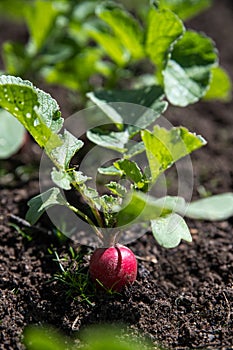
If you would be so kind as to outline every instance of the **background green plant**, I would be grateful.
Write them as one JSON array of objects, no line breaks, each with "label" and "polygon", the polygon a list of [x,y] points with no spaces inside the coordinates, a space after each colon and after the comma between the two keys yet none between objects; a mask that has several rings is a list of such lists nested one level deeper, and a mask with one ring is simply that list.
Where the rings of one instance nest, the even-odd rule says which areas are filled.
[{"label": "background green plant", "polygon": [[104,325],[100,326],[96,326],[88,327],[78,334],[80,341],[74,340],[74,341],[64,336],[54,329],[50,327],[40,327],[32,326],[25,329],[24,336],[24,343],[27,350],[65,350],[63,349],[72,350],[78,349],[80,348],[84,350],[103,350],[107,349],[116,350],[140,350],[163,349],[159,346],[154,346],[148,341],[138,336],[138,338],[133,337],[126,332],[123,326],[115,325]]},{"label": "background green plant", "polygon": [[[129,1],[123,1],[115,3],[110,1],[82,1],[78,4],[74,1],[47,1],[36,0],[31,2],[23,1],[19,11],[20,18],[26,23],[30,36],[26,46],[19,43],[7,42],[3,45],[3,55],[6,73],[27,78],[35,82],[43,78],[49,83],[55,83],[77,91],[84,97],[86,92],[100,87],[115,88],[123,76],[127,76],[132,80],[131,85],[139,84],[138,80],[143,80],[144,85],[159,80],[165,87],[165,92],[170,102],[179,105],[185,105],[195,102],[207,94],[207,98],[219,98],[225,100],[229,99],[229,77],[218,65],[214,44],[206,37],[201,34],[185,30],[181,20],[177,16],[184,20],[196,15],[212,4],[210,0],[182,0],[153,2],[145,1],[136,5]],[[156,76],[151,72],[149,77],[141,73],[140,78],[135,80],[135,64],[143,64],[143,59],[148,59],[156,68]],[[181,90],[174,99],[170,90],[175,86],[179,88],[180,84],[176,80],[184,79],[183,89],[188,83],[188,90],[195,90],[185,101]],[[4,11],[16,13],[15,7],[8,4]],[[99,79],[90,79],[96,75],[102,76],[101,85],[95,84]],[[217,89],[220,79],[222,87],[221,95]],[[185,64],[191,59],[191,67]],[[128,11],[133,10],[134,16]],[[124,8],[123,4],[127,5],[128,9]],[[188,56],[184,57],[185,50]],[[95,46],[93,40],[98,44]]]},{"label": "background green plant", "polygon": [[[200,33],[186,30],[182,21],[194,16],[212,5],[210,0],[183,0],[143,1],[136,4],[131,1],[114,2],[110,1],[84,1],[78,2],[65,0],[59,1],[55,0],[51,1],[34,0],[34,1],[21,1],[19,6],[15,7],[15,1],[2,2],[0,6],[3,12],[12,18],[23,21],[26,25],[29,33],[29,38],[26,45],[19,42],[4,42],[2,52],[6,74],[19,76],[40,84],[44,81],[49,84],[59,85],[69,89],[73,93],[72,103],[77,108],[83,107],[87,103],[86,93],[93,90],[97,93],[101,89],[114,89],[115,94],[110,100],[116,99],[119,88],[125,85],[127,90],[154,85],[160,85],[163,89],[166,97],[173,105],[184,106],[196,102],[200,99],[219,99],[225,101],[230,99],[231,82],[227,74],[219,65],[215,46],[211,39]],[[16,133],[15,144],[13,148],[8,139],[0,135],[5,147],[0,157],[5,158],[14,153],[22,143],[23,139],[22,133]],[[8,125],[16,123],[10,120]],[[121,93],[117,98],[123,98]],[[140,99],[143,100],[143,91]]]}]

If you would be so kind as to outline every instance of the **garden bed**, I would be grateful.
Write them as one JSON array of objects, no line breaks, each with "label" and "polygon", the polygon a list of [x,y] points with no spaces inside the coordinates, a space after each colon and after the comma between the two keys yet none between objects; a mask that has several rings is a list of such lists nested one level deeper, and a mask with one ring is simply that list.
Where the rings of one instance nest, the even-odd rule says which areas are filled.
[{"label": "garden bed", "polygon": [[[53,325],[72,337],[78,337],[79,330],[91,324],[102,323],[124,323],[131,332],[143,334],[154,342],[167,348],[182,349],[196,348],[213,349],[232,349],[233,339],[233,264],[232,241],[232,219],[222,222],[188,221],[193,237],[193,243],[183,243],[175,249],[166,250],[158,246],[149,233],[129,246],[139,258],[138,278],[134,285],[120,294],[108,295],[101,293],[89,297],[91,304],[79,299],[66,298],[64,285],[52,278],[59,269],[48,249],[56,247],[59,257],[67,254],[70,244],[76,251],[78,246],[71,242],[61,244],[53,234],[44,232],[45,223],[40,224],[43,229],[34,232],[31,240],[19,233],[9,223],[14,223],[23,228],[11,215],[23,218],[26,211],[28,199],[39,192],[36,171],[33,176],[28,180],[19,176],[14,181],[5,176],[1,179],[0,204],[0,232],[1,236],[0,259],[1,279],[0,304],[1,334],[0,349],[24,349],[22,342],[22,332],[27,324],[48,324]],[[192,156],[195,183],[194,197],[197,198],[203,189],[214,194],[231,191],[233,187],[232,152],[233,102],[227,104],[215,103],[200,103],[185,109],[171,108],[165,116],[175,125],[185,125],[190,130],[203,135],[208,141],[208,145]],[[203,31],[214,39],[220,52],[221,63],[233,79],[233,49],[230,38],[233,28],[232,16],[233,8],[230,0],[216,1],[213,7],[188,24],[193,28]],[[31,146],[30,154],[14,156],[11,161],[2,161],[1,166],[13,172],[16,167],[28,164],[32,159],[36,169],[40,154],[36,146]],[[52,95],[59,101],[60,91],[57,97],[55,88]]]}]

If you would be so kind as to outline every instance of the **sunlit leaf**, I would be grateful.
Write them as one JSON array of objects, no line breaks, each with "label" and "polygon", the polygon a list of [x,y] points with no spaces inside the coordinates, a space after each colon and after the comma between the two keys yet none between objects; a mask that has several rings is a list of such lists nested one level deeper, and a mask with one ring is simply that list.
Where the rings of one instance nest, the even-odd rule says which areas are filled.
[{"label": "sunlit leaf", "polygon": [[72,174],[72,178],[73,178],[76,184],[80,185],[84,183],[88,180],[92,178],[88,177],[81,172],[82,171],[76,171],[74,170],[70,173]]},{"label": "sunlit leaf", "polygon": [[[164,97],[164,92],[160,85],[144,86],[143,88],[131,90],[105,90],[88,93],[87,95],[97,106],[101,108],[112,121],[116,124],[120,124],[124,122],[127,124],[132,125],[132,127],[129,126],[129,133],[132,134],[137,133],[140,128],[145,128],[155,121],[167,108],[167,102],[162,100]],[[138,105],[150,108],[151,109],[138,108],[137,105]]]},{"label": "sunlit leaf", "polygon": [[129,60],[130,56],[127,50],[123,47],[121,42],[118,38],[114,37],[108,33],[101,32],[94,28],[88,30],[89,35],[100,45],[114,62],[116,62],[116,64],[120,66],[124,66]]},{"label": "sunlit leaf", "polygon": [[152,9],[149,14],[147,34],[146,45],[146,49],[147,53],[151,59],[155,63],[158,73],[160,74],[167,60],[169,52],[171,51],[171,47],[183,33],[185,29],[184,28],[181,20],[173,13],[169,10],[164,9],[160,11]]},{"label": "sunlit leaf", "polygon": [[173,165],[176,161],[185,156],[189,154],[193,151],[201,147],[207,143],[202,137],[197,135],[190,132],[184,127],[174,127],[170,131],[155,125],[153,133],[152,133],[144,129],[141,133],[142,139],[145,145],[147,156],[149,163],[151,173],[152,181],[153,182],[157,179],[160,174]]},{"label": "sunlit leaf", "polygon": [[118,152],[123,153],[126,151],[125,145],[128,141],[129,136],[127,131],[119,132],[109,131],[111,132],[106,132],[98,128],[95,129],[87,131],[87,136],[89,140],[100,146],[118,151]]},{"label": "sunlit leaf", "polygon": [[139,24],[132,15],[128,12],[122,7],[116,3],[110,2],[103,2],[96,8],[96,12],[98,16],[110,26],[113,31],[115,35],[122,43],[125,47],[129,51],[133,58],[141,58],[143,55],[143,48],[142,43],[143,37],[143,33],[142,29]]},{"label": "sunlit leaf", "polygon": [[28,61],[29,59],[25,53],[25,47],[23,44],[16,42],[18,43],[10,42],[4,42],[2,46],[2,55],[3,57],[5,70],[8,74],[22,76],[27,68]]},{"label": "sunlit leaf", "polygon": [[180,18],[184,20],[188,19],[197,15],[201,12],[206,9],[212,4],[212,0],[160,0],[159,4],[161,9],[162,8],[168,8],[177,14]]},{"label": "sunlit leaf", "polygon": [[45,192],[40,194],[33,198],[28,202],[29,207],[28,211],[26,215],[26,220],[32,224],[32,225],[36,223],[44,212],[49,208],[55,205],[67,205],[67,202],[63,196],[58,188],[53,187]]},{"label": "sunlit leaf", "polygon": [[72,158],[78,150],[82,147],[84,143],[69,132],[66,130],[64,130],[64,134],[59,136],[61,143],[62,144],[52,150],[51,153],[55,163],[58,167],[64,170],[68,170],[70,162]]},{"label": "sunlit leaf", "polygon": [[157,242],[162,246],[166,248],[173,248],[180,244],[181,239],[182,239],[188,242],[192,242],[192,237],[190,233],[189,229],[186,223],[183,218],[179,215],[174,213],[151,221],[152,232]]},{"label": "sunlit leaf", "polygon": [[72,179],[70,175],[66,172],[61,170],[57,170],[54,168],[51,173],[51,177],[53,182],[58,186],[63,189],[68,190],[72,189],[71,188],[71,185]]},{"label": "sunlit leaf", "polygon": [[115,162],[114,165],[115,167],[123,172],[129,180],[136,184],[139,184],[144,182],[143,174],[142,173],[139,167],[135,162],[125,159]]},{"label": "sunlit leaf", "polygon": [[118,226],[122,226],[130,223],[131,224],[138,222],[148,221],[168,214],[174,210],[171,208],[166,208],[164,205],[164,201],[158,200],[154,198],[139,191],[133,191],[131,198],[126,199],[125,206],[121,211],[119,211],[117,220]]},{"label": "sunlit leaf", "polygon": [[47,37],[50,30],[51,30],[55,20],[58,14],[58,12],[54,5],[53,1],[46,1],[36,0],[30,3],[32,4],[26,8],[26,18],[32,41],[38,51],[43,44]]},{"label": "sunlit leaf", "polygon": [[210,221],[221,220],[225,220],[232,216],[233,216],[233,193],[226,193],[222,194],[216,195],[210,197],[204,198],[193,202],[189,205],[185,214],[188,217],[195,219],[212,220]]},{"label": "sunlit leaf", "polygon": [[[89,327],[83,330],[80,337],[84,340],[84,344],[83,350],[105,350],[109,349],[114,350],[139,350],[146,349],[151,350],[154,346],[148,341],[144,340],[140,338],[140,342],[138,339],[133,339],[129,334],[123,339],[119,338],[119,335],[122,330],[122,326],[121,328],[115,325],[112,328],[111,325],[100,325],[92,327]],[[156,349],[161,350],[160,346],[156,347]]]},{"label": "sunlit leaf", "polygon": [[[61,127],[60,111],[56,102],[51,96],[34,87],[30,82],[15,77],[2,75],[0,78],[0,106],[9,112],[15,117],[16,117],[35,139],[37,143],[49,153],[52,147],[60,144],[59,139],[51,129],[58,131]],[[40,107],[40,102],[45,104]]]},{"label": "sunlit leaf", "polygon": [[105,186],[112,192],[112,193],[121,197],[125,197],[127,193],[127,189],[122,185],[119,183],[112,181],[110,183]]},{"label": "sunlit leaf", "polygon": [[129,159],[145,151],[145,146],[143,142],[138,142],[136,143],[129,149],[128,150],[124,155],[125,160],[126,159]]},{"label": "sunlit leaf", "polygon": [[100,73],[107,77],[110,73],[107,63],[101,62],[103,52],[98,48],[91,47],[87,47],[75,56],[69,59],[62,60],[62,62],[59,62],[48,69],[44,69],[43,72],[45,78],[47,82],[55,84],[59,84],[68,88],[72,90],[80,90],[84,92],[88,91],[90,88],[90,84],[89,80],[92,75],[96,73]]},{"label": "sunlit leaf", "polygon": [[211,69],[212,77],[210,85],[208,90],[204,97],[204,100],[214,100],[212,99],[221,100],[227,102],[231,100],[232,94],[231,95],[232,89],[232,83],[230,78],[226,71],[223,68],[219,67],[215,67]]},{"label": "sunlit leaf", "polygon": [[98,168],[98,172],[103,175],[117,176],[119,175],[120,177],[123,173],[122,171],[113,166],[108,167],[104,168],[105,167]]},{"label": "sunlit leaf", "polygon": [[49,328],[43,328],[34,326],[30,326],[25,330],[23,338],[23,341],[27,349],[28,350],[62,350],[70,348],[70,345],[68,345],[68,340],[59,333],[53,329]]},{"label": "sunlit leaf", "polygon": [[175,45],[164,71],[163,70],[164,80],[165,92],[168,99],[172,104],[183,107],[189,104],[196,102],[205,95],[209,87],[211,76],[211,69],[217,62],[217,54],[213,42],[207,37],[202,34],[190,31],[187,31],[184,35]]},{"label": "sunlit leaf", "polygon": [[11,115],[11,114],[4,110],[0,110],[0,159],[4,159],[9,157],[12,155],[22,146],[25,135],[25,130],[21,123]]}]

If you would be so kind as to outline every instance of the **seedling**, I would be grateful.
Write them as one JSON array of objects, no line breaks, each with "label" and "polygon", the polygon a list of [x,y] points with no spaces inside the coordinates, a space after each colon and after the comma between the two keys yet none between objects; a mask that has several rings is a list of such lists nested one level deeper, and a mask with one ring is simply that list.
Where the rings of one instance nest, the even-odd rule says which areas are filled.
[{"label": "seedling", "polygon": [[76,252],[71,246],[67,255],[61,257],[55,249],[51,248],[49,249],[49,253],[54,256],[54,261],[58,264],[59,268],[58,272],[54,276],[54,280],[58,281],[66,287],[66,297],[69,298],[71,297],[80,301],[84,301],[91,305],[90,297],[94,294],[94,288],[91,288],[87,273],[86,272],[86,267],[84,263],[84,255],[80,248]]},{"label": "seedling", "polygon": [[[90,274],[93,279],[97,279],[106,288],[119,291],[127,284],[131,284],[136,279],[137,267],[134,255],[129,249],[119,244],[125,230],[135,223],[147,222],[151,227],[154,236],[158,243],[165,247],[170,248],[177,246],[182,238],[190,243],[192,237],[182,216],[205,219],[221,220],[233,215],[233,194],[229,193],[203,199],[189,205],[187,210],[184,198],[167,196],[162,198],[155,198],[147,194],[160,176],[178,160],[206,144],[202,137],[190,132],[185,127],[177,127],[167,130],[157,125],[150,132],[147,127],[156,120],[167,107],[161,89],[154,87],[153,113],[140,115],[133,125],[125,124],[122,115],[110,113],[113,123],[115,130],[99,128],[89,130],[86,136],[92,141],[103,147],[118,150],[120,156],[109,166],[98,169],[99,173],[113,176],[116,180],[105,184],[109,192],[99,193],[87,184],[90,178],[84,174],[75,167],[70,165],[74,155],[84,146],[84,142],[78,139],[66,129],[60,134],[63,122],[57,102],[48,94],[34,87],[30,82],[11,76],[0,76],[0,104],[19,120],[44,150],[55,166],[50,176],[57,187],[53,187],[29,201],[29,208],[26,218],[33,225],[47,209],[55,205],[64,206],[73,212],[91,227],[101,242],[103,247],[96,250],[93,255],[90,266]],[[62,190],[72,190],[77,192],[86,205],[84,208],[71,204],[63,194]],[[147,161],[146,166],[142,168],[132,157],[142,153]],[[110,104],[105,105],[101,102],[101,108],[110,110],[114,107]],[[133,145],[129,142],[136,137],[141,140]],[[148,99],[148,89],[144,93],[144,101]],[[121,183],[124,178],[128,181],[128,187]]]}]

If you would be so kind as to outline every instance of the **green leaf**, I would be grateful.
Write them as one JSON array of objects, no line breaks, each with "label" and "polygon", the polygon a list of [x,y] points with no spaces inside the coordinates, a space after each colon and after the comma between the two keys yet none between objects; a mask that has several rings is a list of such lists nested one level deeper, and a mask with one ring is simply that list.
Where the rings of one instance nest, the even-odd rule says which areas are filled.
[{"label": "green leaf", "polygon": [[24,75],[25,71],[27,70],[27,66],[29,63],[29,58],[27,54],[26,52],[25,54],[25,47],[24,45],[20,43],[8,42],[4,42],[2,46],[2,54],[4,63],[5,71],[9,73],[8,74],[21,76]]},{"label": "green leaf", "polygon": [[140,154],[145,151],[145,146],[143,142],[138,142],[135,144],[129,149],[128,150],[124,155],[125,160],[126,159],[129,159],[139,154]]},{"label": "green leaf", "polygon": [[190,233],[189,229],[186,223],[182,217],[177,214],[170,214],[170,215],[156,219],[151,221],[152,232],[155,238],[160,245],[166,248],[173,248],[179,245],[180,241],[182,239],[188,242],[192,242],[192,237]]},{"label": "green leaf", "polygon": [[32,224],[32,225],[36,223],[44,212],[49,208],[55,205],[63,205],[67,206],[67,202],[60,192],[60,189],[54,187],[50,189],[45,192],[40,194],[33,198],[28,202],[29,208],[29,209],[26,215],[26,220]]},{"label": "green leaf", "polygon": [[23,20],[25,8],[29,6],[28,0],[21,0],[20,2],[20,6],[15,6],[15,2],[8,1],[6,2],[4,1],[0,2],[0,12],[6,14],[7,18],[8,16],[13,20],[14,20],[18,21]]},{"label": "green leaf", "polygon": [[[50,153],[52,147],[59,144],[59,138],[50,129],[57,130],[61,127],[60,114],[57,104],[52,98],[52,97],[36,88],[28,81],[11,76],[2,75],[0,78],[0,106],[5,109],[18,119],[34,138],[41,148],[45,148],[48,154]],[[39,106],[39,100],[45,104],[45,106]],[[43,116],[39,113],[46,113]]]},{"label": "green leaf", "polygon": [[187,207],[187,203],[186,203],[184,198],[183,197],[175,196],[167,196],[156,199],[157,206],[158,205],[162,207],[173,211],[174,212],[179,214],[182,215],[185,213]]},{"label": "green leaf", "polygon": [[127,189],[119,183],[112,181],[110,183],[105,186],[109,189],[110,189],[111,192],[116,195],[122,198],[123,197],[125,197],[127,193]]},{"label": "green leaf", "polygon": [[36,0],[31,3],[31,6],[26,7],[26,17],[27,23],[32,41],[38,51],[42,47],[47,37],[53,26],[55,20],[58,14],[58,12],[54,5],[54,2],[46,1]]},{"label": "green leaf", "polygon": [[69,132],[66,130],[64,130],[64,134],[59,136],[61,143],[62,144],[55,148],[51,151],[51,154],[55,163],[58,167],[59,168],[65,170],[69,169],[69,165],[72,158],[78,150],[82,147],[84,143]]},{"label": "green leaf", "polygon": [[232,96],[231,92],[232,88],[232,83],[230,78],[226,71],[223,68],[219,67],[215,67],[211,69],[212,77],[210,85],[208,90],[204,97],[204,100],[211,100],[215,99],[220,100],[226,102],[230,101]]},{"label": "green leaf", "polygon": [[104,213],[105,219],[108,217],[108,220],[111,219],[111,214],[119,211],[120,206],[119,205],[119,198],[111,195],[104,195],[99,198],[100,205],[101,203],[101,208]]},{"label": "green leaf", "polygon": [[89,16],[93,16],[95,12],[96,4],[96,3],[91,0],[88,0],[83,2],[77,3],[76,2],[75,7],[72,13],[72,17],[76,20],[75,21],[83,23]]},{"label": "green leaf", "polygon": [[152,133],[146,130],[141,131],[141,136],[146,148],[146,152],[149,163],[151,173],[152,181],[153,182],[157,179],[160,174],[173,165],[176,161],[185,156],[189,154],[193,151],[201,147],[207,143],[202,137],[197,135],[190,132],[184,127],[175,127],[170,130],[167,130],[156,125]]},{"label": "green leaf", "polygon": [[82,175],[84,174],[80,171],[77,171],[73,170],[72,172],[72,176],[74,180],[77,185],[80,185],[84,183],[88,180],[92,178],[85,176],[87,175]]},{"label": "green leaf", "polygon": [[139,191],[133,191],[131,198],[126,198],[125,202],[126,206],[118,213],[117,222],[118,226],[122,226],[128,224],[132,224],[137,222],[148,221],[168,214],[172,212],[172,209],[164,207],[164,201],[158,200],[154,198]]},{"label": "green leaf", "polygon": [[176,13],[182,20],[185,20],[193,17],[197,15],[204,10],[208,8],[212,4],[212,0],[160,0],[159,5],[160,8],[168,8],[172,11]]},{"label": "green leaf", "polygon": [[95,92],[90,92],[86,94],[87,97],[103,111],[110,119],[113,123],[118,124],[122,124],[123,122],[123,120],[121,116],[114,108],[111,104],[107,103],[106,102],[105,98],[99,98],[99,92],[93,93]]},{"label": "green leaf", "polygon": [[217,64],[217,55],[215,47],[212,40],[202,34],[190,31],[187,31],[184,35],[175,45],[172,52],[165,69],[163,72],[164,78],[165,92],[168,99],[173,105],[181,106],[183,107],[189,104],[196,102],[205,95],[209,87],[212,67]]},{"label": "green leaf", "polygon": [[135,162],[125,159],[124,159],[116,162],[114,162],[114,166],[125,174],[128,179],[134,183],[139,186],[141,185],[143,188],[144,178],[140,168],[139,167]]},{"label": "green leaf", "polygon": [[74,57],[67,59],[63,60],[55,65],[53,64],[51,68],[43,70],[44,75],[47,82],[55,84],[59,84],[73,90],[79,90],[85,92],[90,90],[90,84],[89,80],[92,75],[98,73],[108,76],[109,72],[109,69],[104,69],[108,66],[100,63],[104,52],[98,48],[92,47],[83,50]]},{"label": "green leaf", "polygon": [[[132,350],[150,349],[154,348],[150,342],[146,340],[140,338],[139,342],[137,338],[133,339],[129,334],[123,339],[119,339],[119,335],[122,331],[122,327],[117,326],[105,325],[90,327],[85,328],[81,333],[81,337],[84,341],[83,340],[84,345],[83,350]],[[162,350],[162,348],[156,346],[156,350]]]},{"label": "green leaf", "polygon": [[111,167],[102,168],[104,167],[98,168],[98,172],[103,175],[116,176],[120,176],[124,173],[122,171],[118,169],[113,166],[109,166]]},{"label": "green leaf", "polygon": [[72,189],[71,188],[71,185],[72,179],[70,175],[66,172],[61,170],[57,170],[54,168],[51,173],[51,177],[53,182],[58,186],[63,189],[68,190]]},{"label": "green leaf", "polygon": [[87,93],[88,97],[94,101],[94,98],[106,103],[117,102],[121,102],[132,103],[143,106],[153,108],[157,106],[158,100],[160,103],[163,97],[164,99],[164,92],[161,86],[157,85],[153,85],[149,86],[146,86],[142,88],[138,89],[126,90],[108,90],[96,91],[93,93]]},{"label": "green leaf", "polygon": [[[143,88],[131,90],[107,90],[92,92],[87,94],[88,98],[103,110],[110,119],[116,124],[122,124],[123,120],[128,124],[133,124],[134,126],[130,132],[132,134],[139,130],[139,128],[145,128],[158,118],[167,108],[167,102],[163,101],[164,95],[163,89],[158,85],[144,86]],[[137,110],[135,105],[139,105],[153,109],[153,110],[146,111],[142,108]],[[121,103],[127,103],[125,106]],[[129,115],[132,111],[133,115]],[[132,104],[132,106],[128,105],[128,104]],[[115,102],[120,102],[119,104]]]},{"label": "green leaf", "polygon": [[11,114],[4,110],[0,110],[0,159],[4,159],[8,158],[19,150],[20,147],[22,146],[25,135],[25,130],[24,128]]},{"label": "green leaf", "polygon": [[99,128],[96,128],[92,130],[88,130],[86,134],[88,139],[98,145],[106,148],[115,150],[123,154],[126,150],[125,145],[128,141],[129,136],[127,131],[119,132],[110,131],[110,132],[103,131],[103,130]]},{"label": "green leaf", "polygon": [[130,56],[127,50],[122,46],[121,42],[118,38],[114,37],[108,33],[101,32],[96,29],[97,28],[92,28],[87,30],[89,34],[100,46],[118,66],[123,67],[129,60]]},{"label": "green leaf", "polygon": [[59,109],[59,107],[55,99],[54,99],[47,93],[37,88],[34,88],[36,92],[37,93],[39,106],[37,111],[41,119],[49,128],[53,133],[57,133],[61,130],[63,123],[64,119],[61,117],[61,113]]},{"label": "green leaf", "polygon": [[68,340],[64,337],[63,337],[56,331],[50,328],[44,329],[42,327],[34,326],[28,326],[24,332],[23,341],[27,349],[28,350],[42,350],[40,349],[47,350],[60,350],[69,349],[71,345],[69,344],[68,346]]},{"label": "green leaf", "polygon": [[133,16],[122,7],[115,3],[108,1],[110,2],[104,2],[96,7],[96,11],[97,15],[110,26],[113,31],[115,35],[122,43],[128,51],[129,51],[133,58],[139,59],[139,58],[143,57],[143,48],[142,44],[143,38],[143,32],[141,27],[139,23],[135,20]]},{"label": "green leaf", "polygon": [[213,221],[218,220],[225,220],[232,216],[233,216],[233,193],[225,193],[201,199],[193,202],[189,205],[185,214],[188,217],[195,219],[200,219]]},{"label": "green leaf", "polygon": [[94,208],[97,208],[99,211],[101,208],[101,206],[99,198],[99,193],[94,189],[90,187],[89,188],[86,184],[82,184],[81,183],[80,188],[82,195],[85,199],[88,204]]},{"label": "green leaf", "polygon": [[169,53],[171,50],[172,46],[183,33],[185,30],[181,20],[173,13],[169,10],[164,9],[160,11],[155,9],[151,9],[148,20],[148,26],[146,42],[146,52],[157,67],[158,73],[160,74],[166,63]]}]

